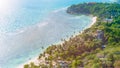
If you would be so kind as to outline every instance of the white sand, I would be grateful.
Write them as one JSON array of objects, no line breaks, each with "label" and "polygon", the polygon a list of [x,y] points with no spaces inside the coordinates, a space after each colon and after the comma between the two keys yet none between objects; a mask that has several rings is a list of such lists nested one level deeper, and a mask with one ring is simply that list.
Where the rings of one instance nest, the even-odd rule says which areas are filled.
[{"label": "white sand", "polygon": [[[43,63],[45,62],[44,58],[45,59],[43,56],[40,60],[38,60],[38,56],[34,58],[33,58],[30,60],[18,66],[17,68],[24,68],[25,63],[26,64],[30,64],[32,62],[36,65],[40,65],[38,64]],[[95,22],[96,24],[97,18],[98,17],[93,17],[92,20],[92,24],[91,22],[90,27],[89,25],[86,29],[91,27]],[[80,33],[76,33],[74,36],[78,35]],[[81,33],[83,32],[82,30]],[[68,38],[67,40],[69,40]],[[61,43],[62,43],[62,42],[61,41]]]},{"label": "white sand", "polygon": [[[80,32],[75,33],[73,36],[74,38],[77,34],[78,36],[81,32],[81,35],[85,29],[89,28],[93,25],[94,25],[95,22],[96,24],[97,18],[96,16],[92,18],[92,23],[87,27],[79,33]],[[68,41],[69,39],[70,38],[65,39]]]},{"label": "white sand", "polygon": [[96,24],[97,18],[96,16],[92,18],[92,22],[89,27],[86,28],[90,28],[95,22]]}]

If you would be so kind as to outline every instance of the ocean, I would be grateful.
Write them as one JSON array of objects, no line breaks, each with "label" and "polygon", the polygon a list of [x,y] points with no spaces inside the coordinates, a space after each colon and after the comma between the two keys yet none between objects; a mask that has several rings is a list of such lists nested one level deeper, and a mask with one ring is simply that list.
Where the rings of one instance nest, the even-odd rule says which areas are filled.
[{"label": "ocean", "polygon": [[46,48],[52,44],[53,44],[57,43],[61,41],[61,39],[65,39],[71,37],[71,35],[72,35],[79,32],[83,30],[87,27],[92,23],[92,17],[83,15],[79,16],[70,15],[66,13],[66,11],[67,7],[73,4],[77,4],[81,2],[110,2],[107,0],[14,0],[8,1],[10,0],[3,0],[5,1],[0,1],[0,42],[0,68],[15,68],[19,65],[23,63],[36,56],[37,56],[45,50],[45,49],[40,48],[42,47]]}]

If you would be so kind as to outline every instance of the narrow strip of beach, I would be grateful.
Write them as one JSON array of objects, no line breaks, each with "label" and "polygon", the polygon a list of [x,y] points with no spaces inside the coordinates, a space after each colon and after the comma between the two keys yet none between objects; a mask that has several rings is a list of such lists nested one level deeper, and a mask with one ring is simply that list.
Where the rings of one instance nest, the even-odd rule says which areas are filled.
[{"label": "narrow strip of beach", "polygon": [[[26,64],[30,64],[32,61],[35,65],[39,65],[42,61],[43,63],[45,58],[43,56],[39,61],[38,58],[40,56],[35,56],[37,57],[32,58],[24,63],[19,65],[17,68],[24,68],[25,63]],[[75,37],[75,36],[80,34],[81,33],[86,29],[89,28],[96,23],[97,19],[97,17],[96,16],[92,18],[92,23],[87,27],[79,33],[79,32],[74,34],[73,37]],[[56,43],[59,44],[64,43],[62,42],[58,42],[60,43]],[[65,39],[68,41],[69,39],[70,38]]]}]

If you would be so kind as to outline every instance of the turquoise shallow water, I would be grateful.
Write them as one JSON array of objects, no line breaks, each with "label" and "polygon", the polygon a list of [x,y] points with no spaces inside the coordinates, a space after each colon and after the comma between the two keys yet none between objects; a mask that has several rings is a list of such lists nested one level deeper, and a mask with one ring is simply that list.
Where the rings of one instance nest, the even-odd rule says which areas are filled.
[{"label": "turquoise shallow water", "polygon": [[9,11],[5,11],[8,12],[4,14],[0,12],[0,68],[15,68],[20,64],[26,61],[35,56],[39,55],[39,53],[43,51],[41,48],[42,46],[47,47],[51,44],[58,42],[62,39],[60,38],[69,38],[66,36],[70,36],[69,37],[75,33],[73,32],[78,32],[83,30],[83,29],[87,27],[91,24],[92,20],[91,20],[92,18],[87,16],[81,15],[83,16],[76,16],[70,15],[65,12],[67,6],[81,2],[97,1],[98,2],[109,2],[106,0],[24,0],[26,1],[22,0],[19,3],[19,7],[18,5],[13,8]]}]

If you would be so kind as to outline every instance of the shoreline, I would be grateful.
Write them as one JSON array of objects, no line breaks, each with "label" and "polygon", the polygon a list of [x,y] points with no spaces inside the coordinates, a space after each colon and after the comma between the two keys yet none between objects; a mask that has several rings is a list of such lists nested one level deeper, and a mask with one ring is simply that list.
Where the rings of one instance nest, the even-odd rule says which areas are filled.
[{"label": "shoreline", "polygon": [[[44,57],[42,58],[40,59],[42,60],[38,60],[39,55],[37,56],[33,58],[32,58],[24,63],[17,66],[17,68],[24,68],[25,63],[26,64],[30,64],[32,62],[36,65],[40,65],[38,64],[44,61]],[[92,18],[92,23],[87,27],[81,31],[74,34],[73,37],[75,37],[77,35],[82,34],[85,29],[89,28],[96,23],[97,19],[96,15],[95,17]],[[62,44],[64,42],[61,41],[57,43],[55,44]],[[64,39],[68,41],[70,39],[68,38]]]}]

